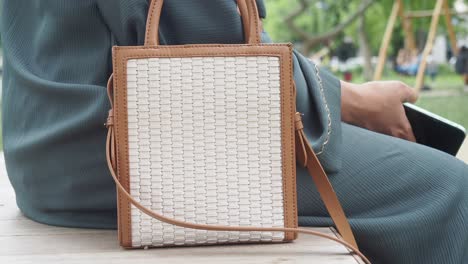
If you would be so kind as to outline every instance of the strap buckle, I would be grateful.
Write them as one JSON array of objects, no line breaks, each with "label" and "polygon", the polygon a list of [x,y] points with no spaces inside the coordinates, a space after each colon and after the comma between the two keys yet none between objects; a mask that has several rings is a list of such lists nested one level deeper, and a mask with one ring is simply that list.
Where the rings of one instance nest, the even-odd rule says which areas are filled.
[{"label": "strap buckle", "polygon": [[106,122],[104,124],[106,128],[109,128],[113,126],[114,124],[114,118],[113,109],[110,109],[108,113],[108,116]]},{"label": "strap buckle", "polygon": [[304,128],[302,120],[302,117],[304,114],[300,112],[296,112],[295,117],[295,128],[296,132],[298,130],[302,130]]}]

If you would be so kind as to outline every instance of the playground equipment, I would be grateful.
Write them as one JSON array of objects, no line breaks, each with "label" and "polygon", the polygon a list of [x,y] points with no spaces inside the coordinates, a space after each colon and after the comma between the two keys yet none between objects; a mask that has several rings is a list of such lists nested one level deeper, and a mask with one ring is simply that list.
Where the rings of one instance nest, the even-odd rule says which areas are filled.
[{"label": "playground equipment", "polygon": [[379,58],[374,76],[374,80],[380,80],[384,69],[388,47],[390,43],[396,22],[398,17],[402,20],[402,24],[405,35],[405,48],[413,53],[417,51],[416,43],[412,26],[412,19],[431,16],[432,18],[426,43],[420,59],[420,63],[416,77],[415,89],[418,94],[424,85],[424,80],[427,63],[427,59],[432,50],[435,38],[440,16],[444,15],[452,50],[454,55],[457,55],[458,51],[456,37],[452,22],[452,14],[454,13],[449,7],[448,0],[437,0],[434,10],[414,11],[405,12],[402,0],[395,0],[390,17],[388,21],[379,53]]}]

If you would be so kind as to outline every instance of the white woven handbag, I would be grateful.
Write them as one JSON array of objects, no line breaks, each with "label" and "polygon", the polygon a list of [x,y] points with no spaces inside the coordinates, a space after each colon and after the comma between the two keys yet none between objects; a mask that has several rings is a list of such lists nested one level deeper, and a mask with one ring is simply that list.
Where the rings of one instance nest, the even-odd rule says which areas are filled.
[{"label": "white woven handbag", "polygon": [[[109,167],[118,189],[118,219],[119,239],[122,246],[128,248],[244,243],[282,242],[295,240],[297,233],[313,234],[334,240],[348,247],[365,259],[358,249],[350,227],[338,200],[302,129],[301,115],[295,111],[295,92],[292,69],[292,48],[290,44],[260,44],[260,24],[255,0],[238,0],[247,44],[231,45],[222,44],[166,46],[159,45],[157,33],[163,0],[153,0],[150,6],[144,47],[113,47],[113,72],[108,87],[112,108],[109,112],[107,150]],[[312,231],[297,228],[296,189],[296,152],[299,162],[307,167],[343,240]]]}]

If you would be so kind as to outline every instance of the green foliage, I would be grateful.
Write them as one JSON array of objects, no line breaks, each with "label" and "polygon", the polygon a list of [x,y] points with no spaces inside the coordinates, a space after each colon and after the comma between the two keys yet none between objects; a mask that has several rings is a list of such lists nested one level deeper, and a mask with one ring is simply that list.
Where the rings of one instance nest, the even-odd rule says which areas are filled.
[{"label": "green foliage", "polygon": [[[309,8],[298,17],[294,19],[294,24],[299,28],[307,32],[312,32],[315,34],[325,33],[339,23],[345,16],[346,11],[350,5],[350,1],[340,0],[328,1],[313,1]],[[290,14],[299,8],[299,4],[297,0],[265,0],[267,8],[267,18],[265,22],[265,28],[272,38],[276,41],[281,42],[290,41],[294,42],[300,39],[288,26],[285,22],[285,18]]]},{"label": "green foliage", "polygon": [[272,39],[279,42],[284,41],[292,41],[293,39],[292,35],[290,31],[284,22],[285,17],[297,6],[297,2],[295,0],[293,4],[289,1],[279,0],[265,0],[267,8],[267,18],[265,21],[264,26],[265,30],[269,33]]},{"label": "green foliage", "polygon": [[[309,8],[294,20],[294,25],[311,34],[317,35],[328,31],[341,22],[354,12],[362,1],[358,0],[308,0],[312,3]],[[295,34],[288,26],[285,22],[285,18],[299,7],[299,0],[264,0],[267,7],[267,18],[265,22],[265,28],[269,33],[273,40],[280,42],[296,42],[300,41],[300,37]],[[394,0],[378,0],[365,12],[366,29],[373,54],[377,53],[380,46],[387,22],[391,12]],[[435,6],[435,0],[422,0],[418,1],[410,0],[404,0],[405,10],[432,10]],[[401,25],[401,21],[398,20],[393,37],[389,53],[395,55],[397,49],[404,44],[404,34]],[[429,28],[431,17],[425,18],[413,19],[413,28],[415,32],[419,31],[425,34]],[[354,23],[345,30],[344,35],[351,37],[357,42],[357,23]],[[439,32],[445,32],[445,24],[442,16],[439,25]],[[460,27],[455,29],[459,32],[467,32],[468,28]],[[337,38],[333,46],[337,46],[343,38]],[[449,0],[450,7],[455,0]],[[316,47],[317,50],[322,47]]]},{"label": "green foliage", "polygon": [[[440,66],[437,78],[433,82],[426,76],[426,84],[433,88],[434,93],[447,94],[443,96],[430,96],[423,93],[417,104],[431,111],[463,125],[468,128],[468,93],[463,92],[463,82],[460,76],[456,75],[449,66]],[[294,20],[295,25],[307,32],[317,35],[328,31],[348,17],[358,6],[362,0],[308,0],[313,2],[308,10]],[[287,41],[296,42],[301,39],[290,30],[284,19],[299,7],[299,0],[265,0],[267,7],[267,18],[265,22],[265,28],[273,39],[280,42]],[[371,48],[374,55],[378,52],[394,0],[377,0],[365,13],[365,25]],[[435,0],[403,0],[407,11],[412,10],[432,10],[435,6]],[[402,46],[404,41],[404,35],[400,19],[398,20],[390,47],[389,54],[395,54],[398,48]],[[403,76],[395,73],[390,68],[383,75],[383,80],[400,80],[412,86],[415,82],[415,76]],[[415,32],[419,31],[426,33],[429,28],[431,17],[413,19],[413,28]],[[357,34],[358,30],[358,23],[353,23],[345,30],[343,35],[351,37],[358,44]],[[354,78],[353,82],[358,83],[364,82],[362,75],[362,69],[356,69],[353,73]],[[445,33],[445,20],[441,16],[439,24],[439,33]],[[458,27],[456,31],[466,35],[468,32],[468,28]],[[332,46],[337,46],[343,38],[337,38]],[[450,0],[451,7],[454,0]]]},{"label": "green foliage", "polygon": [[[378,51],[381,44],[383,33],[386,27],[386,17],[388,17],[388,7],[383,4],[378,4],[378,3],[371,6],[367,11],[365,15],[365,24],[366,30],[372,51],[373,54],[377,54]],[[352,37],[355,43],[358,43],[358,40],[356,32],[358,31],[358,27],[357,23],[353,23],[352,25],[345,30],[345,35]],[[394,34],[394,39],[398,38],[398,34]],[[397,31],[393,33],[397,33]]]}]

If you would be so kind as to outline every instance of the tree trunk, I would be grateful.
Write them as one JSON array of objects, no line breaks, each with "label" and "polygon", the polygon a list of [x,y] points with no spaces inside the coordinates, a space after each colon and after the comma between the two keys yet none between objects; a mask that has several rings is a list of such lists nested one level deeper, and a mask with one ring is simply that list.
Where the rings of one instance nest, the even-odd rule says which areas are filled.
[{"label": "tree trunk", "polygon": [[363,74],[365,81],[369,81],[372,80],[373,73],[372,60],[372,53],[370,45],[368,36],[365,25],[365,14],[362,14],[359,19],[358,23],[358,33],[360,54],[363,58]]}]

